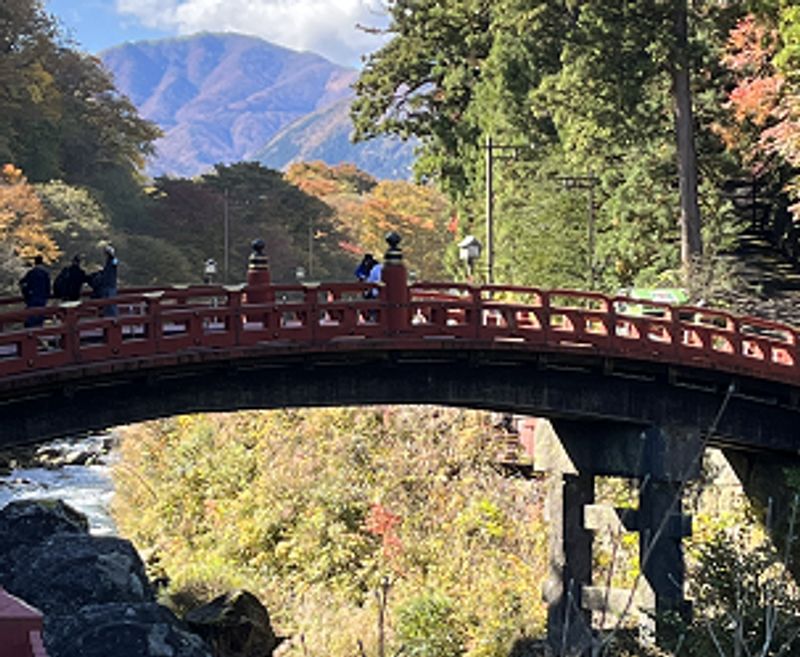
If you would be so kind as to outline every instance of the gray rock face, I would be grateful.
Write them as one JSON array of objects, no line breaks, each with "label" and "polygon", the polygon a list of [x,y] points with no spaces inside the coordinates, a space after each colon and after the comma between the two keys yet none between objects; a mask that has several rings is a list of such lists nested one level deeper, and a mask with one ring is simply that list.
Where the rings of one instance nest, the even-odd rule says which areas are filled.
[{"label": "gray rock face", "polygon": [[205,639],[213,648],[215,657],[269,657],[284,639],[275,635],[267,610],[255,596],[246,591],[235,591],[217,597],[210,602],[189,612],[185,617],[190,628]]},{"label": "gray rock face", "polygon": [[47,614],[72,614],[85,605],[119,602],[150,602],[155,600],[141,560],[129,541],[113,537],[97,537],[86,534],[61,534],[54,535],[27,551],[24,567],[18,563],[10,586],[15,593]]},{"label": "gray rock face", "polygon": [[70,616],[61,616],[47,620],[45,630],[48,637],[48,648],[50,657],[156,657],[209,657],[208,649],[201,638],[184,630],[175,616],[166,608],[154,603],[138,603],[134,604],[112,603],[101,605],[86,605]]},{"label": "gray rock face", "polygon": [[9,503],[0,512],[0,552],[23,545],[34,545],[56,533],[87,534],[89,526],[86,517],[60,500],[47,501],[29,500],[22,500]]},{"label": "gray rock face", "polygon": [[169,610],[156,603],[140,557],[129,541],[112,537],[96,537],[88,534],[88,522],[84,516],[62,502],[25,501],[12,503],[0,510],[0,582],[9,592],[44,611],[44,638],[49,657],[212,657],[201,637],[190,633]]},{"label": "gray rock face", "polygon": [[18,558],[27,560],[30,548],[56,534],[87,534],[89,525],[85,516],[59,500],[49,501],[24,500],[10,503],[0,510],[0,584],[8,588],[9,580],[15,571],[14,563]]}]

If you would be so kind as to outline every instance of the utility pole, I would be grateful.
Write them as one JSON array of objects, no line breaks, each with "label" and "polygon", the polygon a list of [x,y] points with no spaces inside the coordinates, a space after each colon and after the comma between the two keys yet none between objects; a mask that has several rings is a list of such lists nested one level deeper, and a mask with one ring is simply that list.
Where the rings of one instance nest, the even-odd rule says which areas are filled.
[{"label": "utility pole", "polygon": [[[490,285],[494,282],[494,214],[493,174],[494,162],[498,160],[503,161],[524,159],[521,154],[530,149],[528,145],[494,144],[491,135],[487,135],[484,147],[486,152],[485,163],[485,176],[486,196],[485,200],[486,212],[486,283]],[[495,151],[502,153],[495,156]]]},{"label": "utility pole", "polygon": [[493,284],[494,252],[493,217],[493,163],[494,165],[493,152],[494,147],[491,135],[486,135],[486,165],[485,169],[486,187],[486,249],[487,253],[486,272],[486,281],[489,285]]},{"label": "utility pole", "polygon": [[223,234],[223,268],[224,280],[226,284],[229,283],[229,192],[228,187],[224,187],[223,208]]},{"label": "utility pole", "polygon": [[579,175],[575,176],[565,175],[559,175],[552,177],[568,189],[584,189],[588,191],[588,246],[587,267],[589,275],[588,280],[589,286],[591,290],[595,290],[596,284],[595,244],[596,238],[596,228],[594,194],[594,189],[599,180],[590,170],[589,175]]},{"label": "utility pole", "polygon": [[309,220],[308,237],[308,271],[310,276],[313,276],[313,226]]}]

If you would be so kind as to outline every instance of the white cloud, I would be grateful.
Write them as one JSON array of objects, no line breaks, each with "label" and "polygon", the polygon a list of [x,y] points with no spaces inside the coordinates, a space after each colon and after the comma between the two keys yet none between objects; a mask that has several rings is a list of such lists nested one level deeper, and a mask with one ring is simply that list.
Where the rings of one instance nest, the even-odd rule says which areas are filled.
[{"label": "white cloud", "polygon": [[387,20],[380,0],[117,0],[117,8],[120,13],[135,17],[145,26],[175,32],[182,35],[205,31],[220,32],[236,32],[257,36],[276,44],[297,50],[310,50],[340,64],[359,66],[361,55],[377,49],[385,40],[381,37],[357,29],[358,24],[373,27],[385,26]]}]

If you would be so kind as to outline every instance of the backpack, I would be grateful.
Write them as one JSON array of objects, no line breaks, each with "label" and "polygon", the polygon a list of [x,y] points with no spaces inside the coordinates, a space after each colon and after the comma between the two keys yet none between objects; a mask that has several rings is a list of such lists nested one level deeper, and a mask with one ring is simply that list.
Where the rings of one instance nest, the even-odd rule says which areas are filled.
[{"label": "backpack", "polygon": [[64,267],[57,276],[53,284],[53,289],[54,295],[58,298],[62,298],[67,295],[69,276],[69,267]]}]

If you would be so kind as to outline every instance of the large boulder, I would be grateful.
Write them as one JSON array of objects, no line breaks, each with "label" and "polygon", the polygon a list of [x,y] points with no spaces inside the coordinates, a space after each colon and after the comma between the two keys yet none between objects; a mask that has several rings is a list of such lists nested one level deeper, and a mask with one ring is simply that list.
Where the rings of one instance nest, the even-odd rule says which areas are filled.
[{"label": "large boulder", "polygon": [[60,500],[23,500],[9,503],[0,510],[0,585],[8,587],[9,580],[15,570],[14,563],[19,558],[27,561],[30,548],[48,539],[55,534],[87,534],[89,527],[87,518],[82,514]]},{"label": "large boulder", "polygon": [[212,648],[215,657],[269,657],[278,646],[285,640],[281,637],[277,637],[272,627],[267,609],[254,595],[246,591],[240,590],[218,596],[210,602],[187,613],[185,619],[190,629],[205,639]]},{"label": "large boulder", "polygon": [[99,537],[86,534],[55,534],[27,551],[24,567],[17,565],[9,589],[47,614],[70,614],[85,605],[118,602],[149,602],[154,600],[154,595],[146,576],[142,561],[129,541],[114,537]]},{"label": "large boulder", "polygon": [[211,657],[208,648],[200,637],[185,630],[175,616],[163,606],[153,603],[112,603],[101,605],[86,605],[71,615],[47,617],[45,630],[49,657]]},{"label": "large boulder", "polygon": [[0,510],[0,584],[15,595],[44,611],[44,638],[49,657],[211,657],[211,653],[200,637],[193,634],[168,610],[154,602],[154,595],[141,559],[129,541],[114,537],[97,537],[89,534],[86,517],[60,501],[13,502]]},{"label": "large boulder", "polygon": [[0,510],[0,554],[17,547],[34,545],[57,533],[88,534],[89,524],[86,516],[60,500],[20,500],[9,503]]}]

